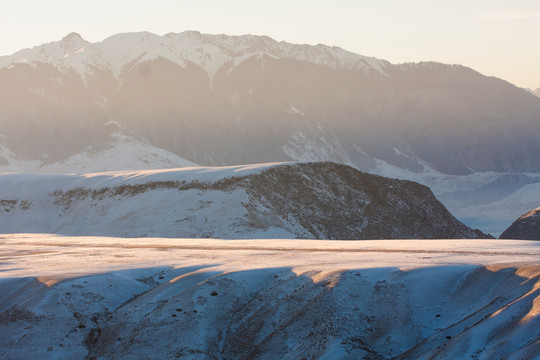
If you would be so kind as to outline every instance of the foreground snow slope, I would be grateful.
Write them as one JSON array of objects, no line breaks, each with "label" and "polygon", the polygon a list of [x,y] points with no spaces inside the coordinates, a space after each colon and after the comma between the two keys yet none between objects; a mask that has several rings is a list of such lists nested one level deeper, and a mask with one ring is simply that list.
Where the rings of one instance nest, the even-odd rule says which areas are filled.
[{"label": "foreground snow slope", "polygon": [[540,243],[529,241],[489,240],[407,240],[355,241],[270,240],[131,239],[18,234],[0,236],[0,357],[10,359],[40,358],[153,359],[173,358],[194,359],[315,359],[429,359],[534,359],[540,356],[540,318],[539,311]]}]

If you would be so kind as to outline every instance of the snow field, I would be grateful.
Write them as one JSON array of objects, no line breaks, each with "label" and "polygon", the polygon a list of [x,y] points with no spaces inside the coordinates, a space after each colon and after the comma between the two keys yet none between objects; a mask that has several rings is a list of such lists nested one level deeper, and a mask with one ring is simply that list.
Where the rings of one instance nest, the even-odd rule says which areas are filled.
[{"label": "snow field", "polygon": [[180,357],[188,359],[227,358],[308,358],[339,359],[371,357],[431,358],[537,358],[540,321],[537,304],[540,293],[540,243],[531,241],[487,240],[405,240],[357,241],[168,239],[125,239],[94,237],[66,237],[42,234],[19,234],[0,236],[0,330],[9,336],[1,338],[0,355],[4,358],[24,358],[31,354],[46,358],[82,357],[86,355],[102,359],[125,358],[161,358]]}]

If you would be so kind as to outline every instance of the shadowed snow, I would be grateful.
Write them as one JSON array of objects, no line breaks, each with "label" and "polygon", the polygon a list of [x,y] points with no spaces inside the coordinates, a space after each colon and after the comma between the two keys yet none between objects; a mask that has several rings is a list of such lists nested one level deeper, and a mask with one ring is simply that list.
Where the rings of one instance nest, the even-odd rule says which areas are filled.
[{"label": "shadowed snow", "polygon": [[0,357],[5,358],[69,358],[126,359],[134,358],[241,359],[293,358],[344,359],[357,358],[381,359],[456,358],[492,359],[500,357],[533,359],[540,355],[538,345],[540,318],[538,309],[540,265],[538,261],[540,253],[539,243],[527,241],[485,240],[316,241],[310,240],[228,241],[204,239],[123,239],[19,234],[1,236],[0,293]]}]

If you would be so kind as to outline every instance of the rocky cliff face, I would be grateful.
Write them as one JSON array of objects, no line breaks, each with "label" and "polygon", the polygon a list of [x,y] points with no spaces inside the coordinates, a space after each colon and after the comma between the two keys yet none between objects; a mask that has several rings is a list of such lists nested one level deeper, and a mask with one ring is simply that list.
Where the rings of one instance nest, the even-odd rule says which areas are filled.
[{"label": "rocky cliff face", "polygon": [[512,239],[535,240],[540,240],[540,207],[539,207],[524,214],[520,217],[507,229],[501,234],[500,239]]},{"label": "rocky cliff face", "polygon": [[247,167],[209,168],[133,173],[107,173],[82,176],[8,175],[0,176],[1,190],[0,233],[25,232],[56,233],[74,235],[95,235],[129,237],[250,238],[374,239],[427,238],[477,238],[485,235],[466,226],[456,220],[425,186],[410,181],[396,180],[363,173],[349,166],[332,163],[294,163]]}]

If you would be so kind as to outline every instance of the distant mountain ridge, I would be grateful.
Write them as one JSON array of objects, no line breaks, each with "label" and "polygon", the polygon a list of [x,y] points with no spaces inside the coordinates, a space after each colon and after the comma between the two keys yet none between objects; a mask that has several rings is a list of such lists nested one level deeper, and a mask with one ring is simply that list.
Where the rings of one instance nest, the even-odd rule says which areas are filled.
[{"label": "distant mountain ridge", "polygon": [[411,181],[396,180],[363,173],[349,166],[330,163],[288,163],[215,168],[187,168],[182,170],[106,173],[75,175],[38,175],[20,174],[0,176],[0,233],[20,233],[28,232],[128,237],[224,238],[228,239],[247,238],[367,239],[438,238],[476,238],[487,236],[458,222],[433,195],[429,188]]},{"label": "distant mountain ridge", "polygon": [[266,55],[276,59],[288,59],[307,62],[336,69],[344,69],[356,71],[376,71],[383,72],[383,68],[390,64],[385,61],[355,54],[336,47],[332,47],[320,44],[316,46],[291,44],[286,42],[278,42],[266,36],[256,36],[252,35],[236,36],[202,34],[196,31],[188,31],[177,34],[171,33],[161,36],[147,32],[118,34],[110,37],[99,43],[91,43],[85,40],[77,33],[70,33],[61,40],[29,49],[22,50],[10,56],[0,57],[0,68],[23,63],[44,63],[53,65],[64,72],[77,71],[84,80],[92,77],[97,71],[108,71],[116,78],[120,78],[123,73],[140,64],[162,58],[186,69],[193,65],[200,67],[206,72],[210,81],[222,67],[229,71],[251,57]]},{"label": "distant mountain ridge", "polygon": [[264,36],[228,36],[185,32],[162,36],[146,33],[117,34],[95,45],[73,33],[58,41],[21,51],[11,56],[0,57],[0,120],[1,130],[0,143],[13,158],[0,153],[0,164],[18,165],[17,161],[36,161],[30,172],[66,160],[91,148],[94,152],[114,146],[116,133],[131,137],[134,141],[165,150],[192,163],[204,165],[223,165],[296,160],[341,162],[368,171],[376,169],[377,159],[398,167],[417,172],[429,167],[448,174],[467,174],[480,171],[519,172],[540,172],[539,143],[534,135],[540,130],[540,100],[502,80],[486,77],[462,66],[425,63],[398,65],[323,45],[297,45],[276,41]]}]

